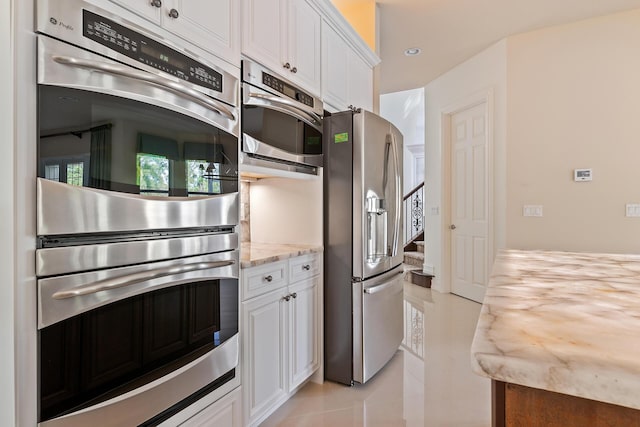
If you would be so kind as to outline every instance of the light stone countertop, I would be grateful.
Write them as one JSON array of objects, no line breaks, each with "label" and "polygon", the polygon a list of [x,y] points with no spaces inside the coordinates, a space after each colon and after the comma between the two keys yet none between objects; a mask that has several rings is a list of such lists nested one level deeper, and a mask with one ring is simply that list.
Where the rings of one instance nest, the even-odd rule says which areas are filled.
[{"label": "light stone countertop", "polygon": [[497,256],[480,315],[471,349],[472,366],[475,373],[497,380],[619,405],[640,409],[640,255],[598,254],[540,251],[502,250]]},{"label": "light stone countertop", "polygon": [[249,242],[243,242],[241,245],[241,268],[246,268],[287,259],[306,254],[323,252],[323,245],[278,244]]}]

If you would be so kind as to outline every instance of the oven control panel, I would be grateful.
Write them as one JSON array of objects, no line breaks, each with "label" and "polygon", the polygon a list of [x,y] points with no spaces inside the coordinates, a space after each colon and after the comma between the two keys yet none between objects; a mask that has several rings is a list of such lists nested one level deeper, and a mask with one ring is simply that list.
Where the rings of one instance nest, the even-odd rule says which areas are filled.
[{"label": "oven control panel", "polygon": [[221,92],[223,88],[223,81],[222,74],[181,53],[128,28],[87,10],[83,10],[83,32],[84,36],[134,60],[175,76],[191,83]]},{"label": "oven control panel", "polygon": [[262,76],[262,81],[265,85],[290,98],[309,106],[313,108],[314,106],[314,98],[311,96],[290,85],[282,80],[267,73],[263,71]]}]

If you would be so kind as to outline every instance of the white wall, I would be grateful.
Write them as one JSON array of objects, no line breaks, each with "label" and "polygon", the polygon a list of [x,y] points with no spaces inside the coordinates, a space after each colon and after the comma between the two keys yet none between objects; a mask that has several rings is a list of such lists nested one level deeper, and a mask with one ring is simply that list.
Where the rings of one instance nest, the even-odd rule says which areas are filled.
[{"label": "white wall", "polygon": [[[522,34],[508,39],[508,181],[507,245],[514,248],[604,252],[623,252],[640,253],[640,218],[625,218],[625,203],[640,203],[640,9]],[[543,205],[544,216],[540,218],[522,217],[522,207],[526,204]],[[574,168],[593,168],[593,182],[573,182]]]},{"label": "white wall", "polygon": [[404,170],[403,179],[404,193],[406,194],[425,179],[423,174],[417,173],[415,160],[424,162],[425,120],[424,88],[380,95],[380,115],[395,125],[403,135],[403,157]]},{"label": "white wall", "polygon": [[14,263],[14,222],[15,218],[14,203],[14,117],[13,110],[14,88],[12,16],[12,1],[4,0],[0,4],[0,57],[4,58],[4,63],[0,70],[0,142],[0,195],[0,253],[0,342],[2,346],[0,353],[0,426],[15,426],[15,370],[14,297],[15,270]]},{"label": "white wall", "polygon": [[311,180],[301,180],[282,178],[271,178],[261,179],[250,184],[250,230],[252,242],[269,243],[289,243],[313,245],[323,245],[323,183],[321,175]]},{"label": "white wall", "polygon": [[492,152],[493,156],[493,220],[494,226],[493,249],[503,247],[505,243],[506,169],[506,101],[507,97],[506,66],[507,43],[504,39],[430,83],[425,88],[425,189],[425,271],[433,271],[435,278],[433,282],[433,288],[440,291],[449,292],[449,286],[447,258],[442,256],[449,251],[449,201],[448,197],[449,189],[445,187],[448,181],[448,166],[447,147],[443,144],[441,126],[443,112],[448,111],[454,106],[463,106],[466,101],[486,93],[492,92],[493,102],[493,123],[488,124],[493,128]]}]

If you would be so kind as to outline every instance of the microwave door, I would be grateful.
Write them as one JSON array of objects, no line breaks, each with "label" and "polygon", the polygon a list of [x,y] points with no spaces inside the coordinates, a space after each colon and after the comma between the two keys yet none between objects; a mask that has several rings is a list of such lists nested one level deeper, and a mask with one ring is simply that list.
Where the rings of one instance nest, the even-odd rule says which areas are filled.
[{"label": "microwave door", "polygon": [[306,110],[296,103],[285,98],[276,96],[264,91],[251,86],[245,83],[243,86],[243,104],[247,105],[256,106],[272,109],[289,115],[301,120],[314,128],[322,133],[322,117],[311,110]]}]

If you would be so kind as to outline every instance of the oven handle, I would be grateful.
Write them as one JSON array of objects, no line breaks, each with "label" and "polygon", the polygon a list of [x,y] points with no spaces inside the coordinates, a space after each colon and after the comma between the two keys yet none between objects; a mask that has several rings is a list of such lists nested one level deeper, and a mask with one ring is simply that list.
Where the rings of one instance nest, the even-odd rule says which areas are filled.
[{"label": "oven handle", "polygon": [[233,113],[221,103],[206,96],[197,91],[177,82],[171,80],[157,75],[141,71],[133,70],[128,67],[96,61],[76,58],[65,56],[55,55],[51,57],[55,62],[66,65],[91,69],[114,75],[118,75],[155,84],[181,94],[206,107],[212,109],[219,114],[233,121],[237,120]]},{"label": "oven handle", "polygon": [[311,125],[321,129],[322,125],[322,118],[318,114],[301,110],[294,102],[287,99],[267,94],[257,93],[250,93],[248,97],[261,99],[273,103],[279,104],[289,112]]},{"label": "oven handle", "polygon": [[195,271],[228,266],[234,264],[235,260],[223,260],[225,261],[205,262],[193,263],[176,266],[171,266],[148,271],[140,272],[102,280],[86,286],[55,292],[52,296],[53,299],[61,300],[95,293],[131,285],[144,281],[150,280],[161,277]]}]

